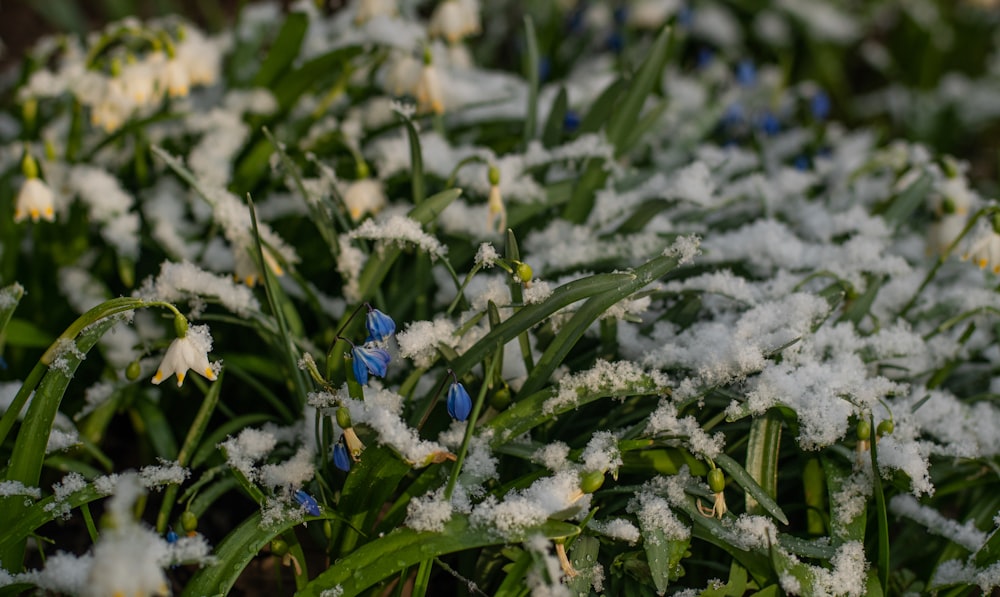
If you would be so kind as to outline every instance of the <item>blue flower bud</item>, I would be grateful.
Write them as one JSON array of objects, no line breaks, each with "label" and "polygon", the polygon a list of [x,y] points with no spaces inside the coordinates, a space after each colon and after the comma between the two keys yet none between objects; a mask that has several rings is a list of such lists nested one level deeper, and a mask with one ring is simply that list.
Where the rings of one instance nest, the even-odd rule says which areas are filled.
[{"label": "blue flower bud", "polygon": [[315,516],[319,516],[321,512],[320,508],[315,499],[303,490],[297,490],[293,495],[294,499],[304,508],[309,515]]},{"label": "blue flower bud", "polygon": [[777,134],[781,128],[780,122],[776,116],[770,111],[766,111],[761,116],[759,120],[759,125],[762,132],[769,136]]},{"label": "blue flower bud", "polygon": [[466,421],[471,413],[472,407],[472,401],[467,391],[461,383],[453,383],[450,387],[447,394],[447,409],[450,416],[459,421]]},{"label": "blue flower bud", "polygon": [[375,347],[371,348],[363,346],[360,347],[356,346],[352,350],[352,354],[353,362],[352,366],[355,377],[359,384],[367,385],[369,373],[378,377],[385,377],[388,364],[391,358],[387,351],[383,349]]},{"label": "blue flower bud", "polygon": [[581,119],[579,114],[572,110],[567,110],[567,111],[564,117],[563,126],[566,132],[574,132],[581,125]]},{"label": "blue flower bud", "polygon": [[177,542],[179,538],[176,532],[171,529],[167,532],[165,536],[167,543],[172,544]]},{"label": "blue flower bud", "polygon": [[616,54],[621,53],[624,48],[624,39],[621,33],[617,31],[614,31],[607,36],[605,40],[605,45],[608,50]]},{"label": "blue flower bud", "polygon": [[395,332],[396,326],[392,318],[377,309],[369,308],[366,320],[366,327],[369,335],[365,342],[385,340]]},{"label": "blue flower bud", "polygon": [[351,460],[346,447],[343,442],[337,442],[333,448],[333,457],[334,465],[339,469],[345,472],[349,472],[351,467]]}]

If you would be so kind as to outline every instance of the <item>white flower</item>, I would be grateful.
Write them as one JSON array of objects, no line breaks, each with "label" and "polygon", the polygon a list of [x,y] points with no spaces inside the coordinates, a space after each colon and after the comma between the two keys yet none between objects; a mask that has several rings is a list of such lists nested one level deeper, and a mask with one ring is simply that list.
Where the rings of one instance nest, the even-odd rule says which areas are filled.
[{"label": "white flower", "polygon": [[221,68],[221,52],[217,45],[193,28],[185,29],[185,38],[177,44],[175,61],[183,65],[188,77],[190,85],[211,85],[218,79]]},{"label": "white flower", "polygon": [[386,198],[381,181],[371,178],[362,178],[351,183],[343,195],[344,202],[352,219],[357,222],[365,213],[375,214],[386,205]]},{"label": "white flower", "polygon": [[39,178],[31,177],[24,181],[15,201],[15,208],[14,221],[19,222],[29,217],[36,223],[40,218],[50,222],[54,221],[54,194],[47,184]]},{"label": "white flower", "polygon": [[121,75],[122,84],[129,97],[138,105],[146,105],[156,100],[157,73],[147,60],[130,63],[123,67]]},{"label": "white flower", "polygon": [[208,353],[212,348],[212,339],[207,325],[189,327],[185,336],[177,338],[169,346],[159,367],[152,380],[153,384],[158,384],[171,375],[176,374],[178,387],[182,386],[186,373],[190,368],[210,380],[216,380],[218,364],[213,364],[208,361]]},{"label": "white flower", "polygon": [[967,251],[962,257],[963,260],[971,259],[980,269],[984,269],[987,265],[991,265],[993,274],[1000,274],[1000,236],[991,227],[987,226],[981,230],[978,236],[972,240]]},{"label": "white flower", "polygon": [[414,92],[418,103],[418,110],[421,112],[433,112],[436,114],[442,114],[445,108],[442,87],[439,73],[435,68],[433,64],[424,64]]},{"label": "white flower", "polygon": [[432,37],[442,37],[447,40],[449,44],[454,44],[466,37],[478,34],[481,29],[478,6],[473,2],[458,0],[445,0],[437,5],[428,26],[428,34]]},{"label": "white flower", "polygon": [[396,0],[359,0],[354,20],[355,24],[360,25],[377,16],[384,16],[393,17],[398,14],[398,8]]},{"label": "white flower", "polygon": [[665,21],[680,8],[678,0],[639,0],[629,6],[627,20],[629,24],[638,28],[654,30],[662,26]]},{"label": "white flower", "polygon": [[417,58],[407,53],[395,53],[389,62],[385,75],[385,86],[388,91],[397,96],[409,93],[415,89],[420,78],[421,64]]},{"label": "white flower", "polygon": [[[256,251],[255,247],[246,248],[234,247],[234,277],[238,282],[242,282],[247,286],[251,288],[255,286],[257,281],[261,279],[260,273],[253,258],[252,257],[250,251]],[[272,251],[269,247],[263,246],[262,251],[265,263],[270,270],[277,276],[284,276],[284,270]]]},{"label": "white flower", "polygon": [[161,80],[164,87],[169,96],[174,97],[180,97],[185,96],[189,93],[190,87],[190,80],[189,75],[184,63],[176,57],[167,61],[163,67],[161,74]]}]

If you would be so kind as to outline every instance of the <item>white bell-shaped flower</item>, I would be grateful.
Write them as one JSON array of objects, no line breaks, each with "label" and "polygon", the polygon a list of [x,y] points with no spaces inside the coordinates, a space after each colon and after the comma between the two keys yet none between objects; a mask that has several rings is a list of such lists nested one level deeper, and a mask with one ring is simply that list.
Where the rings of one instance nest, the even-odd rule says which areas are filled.
[{"label": "white bell-shaped flower", "polygon": [[24,180],[15,202],[14,222],[19,222],[29,217],[36,223],[40,218],[50,222],[55,220],[54,207],[54,194],[47,184],[37,177],[31,177]]},{"label": "white bell-shaped flower", "polygon": [[209,363],[208,354],[212,348],[212,339],[207,325],[189,327],[185,335],[174,340],[168,348],[161,363],[154,376],[152,382],[157,385],[172,375],[176,375],[178,388],[182,385],[188,370],[193,370],[210,380],[215,381],[219,367],[218,363]]}]

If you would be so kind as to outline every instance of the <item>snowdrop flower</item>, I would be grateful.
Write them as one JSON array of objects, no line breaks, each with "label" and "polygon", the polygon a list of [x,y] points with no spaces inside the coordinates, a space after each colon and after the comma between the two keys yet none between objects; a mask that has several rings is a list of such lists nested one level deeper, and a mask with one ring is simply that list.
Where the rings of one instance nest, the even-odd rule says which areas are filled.
[{"label": "snowdrop flower", "polygon": [[192,28],[183,28],[182,33],[182,38],[176,46],[175,60],[183,65],[188,77],[190,85],[211,85],[218,79],[221,65],[221,54],[218,47],[198,31]]},{"label": "snowdrop flower", "polygon": [[366,214],[375,214],[382,210],[387,202],[382,182],[376,179],[366,177],[352,182],[342,196],[352,221],[358,221]]},{"label": "snowdrop flower", "polygon": [[55,220],[54,207],[54,194],[48,185],[38,177],[37,165],[31,155],[26,155],[22,165],[26,178],[19,191],[15,201],[14,223],[18,223],[29,217],[34,223],[41,219],[51,222]]},{"label": "snowdrop flower", "polygon": [[378,377],[384,377],[387,372],[387,367],[391,358],[388,352],[381,348],[374,347],[356,346],[352,350],[352,354],[353,362],[352,366],[355,377],[359,384],[363,385],[367,385],[369,373]]},{"label": "snowdrop flower", "polygon": [[447,410],[450,416],[458,421],[466,421],[471,414],[472,406],[472,400],[465,388],[461,383],[456,382],[450,386],[447,395]]},{"label": "snowdrop flower", "polygon": [[993,226],[982,227],[977,236],[972,240],[966,253],[962,257],[963,261],[971,259],[981,270],[990,265],[994,274],[1000,274],[1000,234],[996,230],[1000,227],[999,216],[995,216]]},{"label": "snowdrop flower", "polygon": [[488,175],[491,186],[488,198],[487,212],[488,216],[488,228],[502,234],[506,230],[507,224],[506,212],[499,185],[500,172],[496,166],[491,165],[488,171]]},{"label": "snowdrop flower", "polygon": [[423,112],[433,112],[441,115],[445,110],[442,86],[439,72],[433,65],[429,48],[424,55],[424,62],[419,79],[414,90],[414,94],[418,103],[418,111]]},{"label": "snowdrop flower", "polygon": [[209,363],[207,355],[212,349],[212,339],[207,325],[189,327],[184,334],[179,336],[172,342],[154,376],[152,382],[157,385],[172,375],[176,375],[178,387],[181,387],[188,370],[191,369],[213,382],[217,377],[218,364]]},{"label": "snowdrop flower", "polygon": [[360,0],[355,14],[354,21],[355,25],[360,25],[376,17],[380,16],[395,17],[398,13],[398,8],[396,0]]},{"label": "snowdrop flower", "polygon": [[369,335],[365,342],[378,341],[383,341],[393,335],[396,328],[394,320],[384,313],[377,309],[371,308],[369,305],[369,310],[366,319],[366,328]]},{"label": "snowdrop flower", "polygon": [[454,44],[466,37],[478,34],[481,30],[479,8],[474,0],[444,0],[438,4],[433,13],[428,26],[428,34],[432,37],[441,37],[447,40],[449,44]]},{"label": "snowdrop flower", "polygon": [[171,97],[182,97],[188,95],[191,83],[185,64],[175,57],[170,58],[164,65],[161,75],[161,80],[166,93]]},{"label": "snowdrop flower", "polygon": [[157,73],[149,60],[134,60],[124,66],[121,75],[122,85],[127,94],[136,105],[146,105],[154,101],[158,82]]}]

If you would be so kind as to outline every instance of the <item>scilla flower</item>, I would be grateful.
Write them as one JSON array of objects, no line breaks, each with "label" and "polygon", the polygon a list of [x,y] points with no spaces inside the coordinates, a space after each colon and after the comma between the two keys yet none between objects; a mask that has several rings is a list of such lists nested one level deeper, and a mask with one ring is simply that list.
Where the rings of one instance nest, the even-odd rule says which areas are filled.
[{"label": "scilla flower", "polygon": [[321,513],[320,507],[314,498],[301,489],[294,492],[293,497],[298,504],[311,516],[319,516]]},{"label": "scilla flower", "polygon": [[349,472],[351,467],[351,459],[348,453],[348,451],[342,440],[334,445],[333,450],[333,457],[334,465],[343,472]]},{"label": "scilla flower", "polygon": [[395,333],[396,326],[393,319],[379,310],[369,306],[366,321],[366,328],[369,335],[365,342],[378,341],[384,341]]},{"label": "scilla flower", "polygon": [[450,416],[459,421],[466,421],[471,413],[472,407],[472,401],[467,391],[461,383],[455,382],[449,388],[447,395],[447,410]]},{"label": "scilla flower", "polygon": [[388,352],[381,348],[375,347],[359,346],[355,346],[352,350],[353,365],[352,366],[354,375],[359,384],[363,385],[367,385],[369,374],[379,377],[385,377],[388,364],[391,358]]},{"label": "scilla flower", "polygon": [[178,337],[169,346],[152,380],[157,385],[172,375],[176,375],[178,388],[182,385],[187,372],[190,368],[213,382],[216,378],[218,366],[209,362],[207,356],[212,348],[212,339],[207,325],[187,327],[186,319],[183,324],[177,324]]},{"label": "scilla flower", "polygon": [[54,194],[48,185],[38,177],[38,167],[36,162],[30,154],[26,153],[22,162],[22,169],[25,179],[15,201],[14,222],[20,222],[29,217],[36,223],[41,218],[50,222],[54,221]]}]

